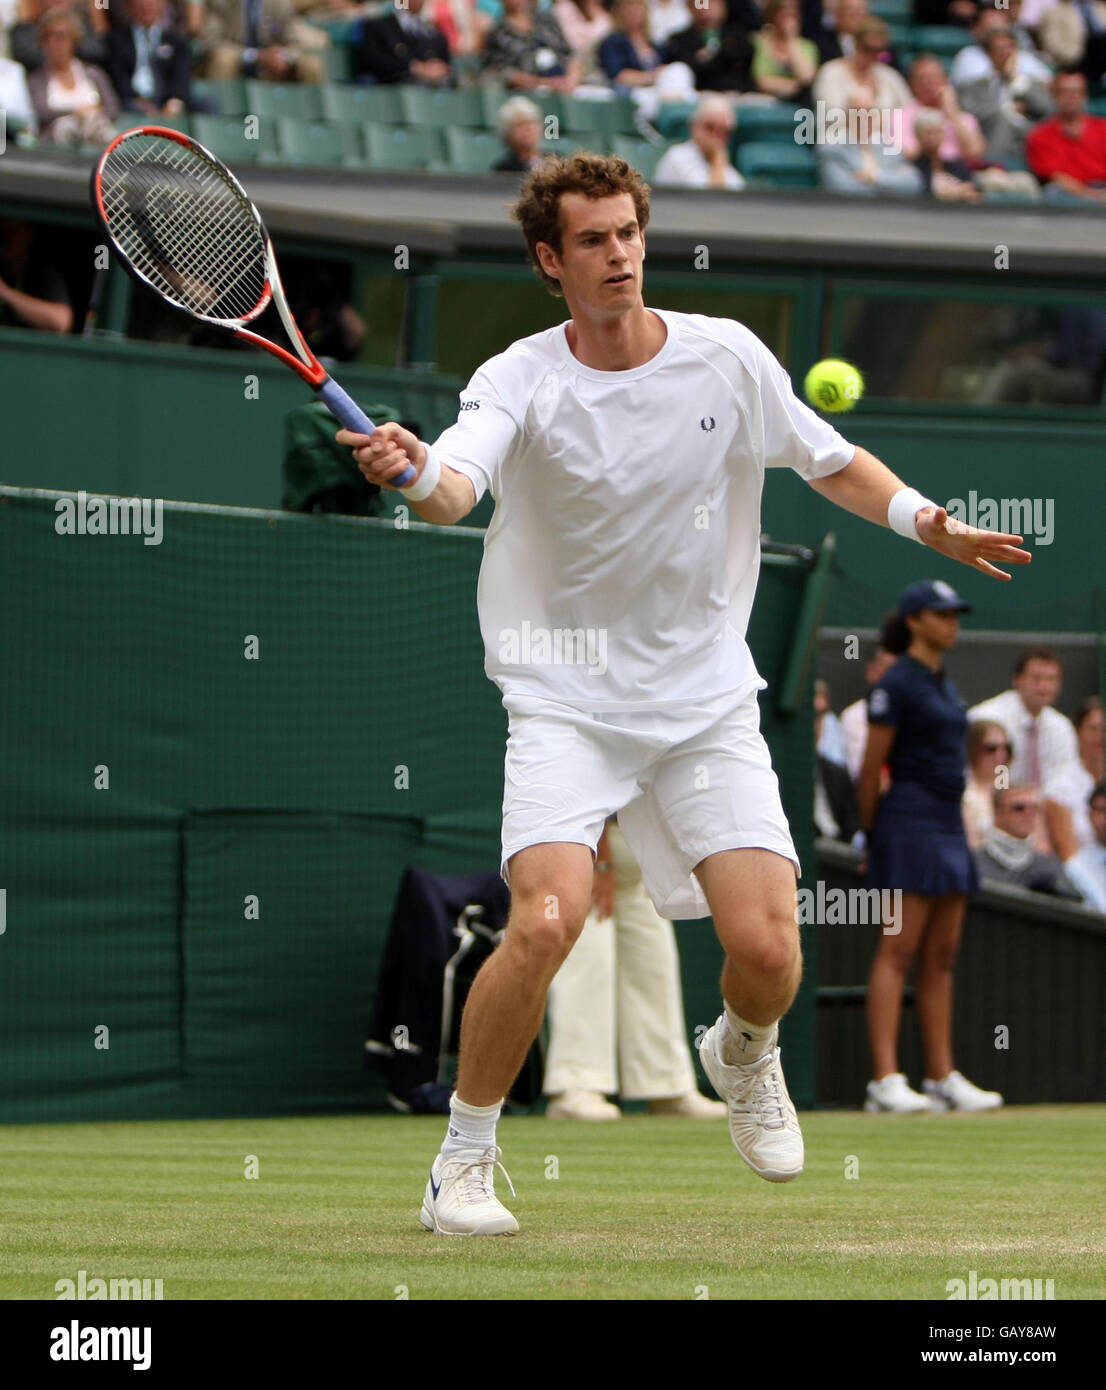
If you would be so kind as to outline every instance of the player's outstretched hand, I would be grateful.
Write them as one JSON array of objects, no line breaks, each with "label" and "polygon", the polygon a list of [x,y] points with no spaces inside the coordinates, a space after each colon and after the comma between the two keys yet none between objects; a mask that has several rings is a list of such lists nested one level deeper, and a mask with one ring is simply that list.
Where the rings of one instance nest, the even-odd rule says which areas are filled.
[{"label": "player's outstretched hand", "polygon": [[[391,487],[390,480],[403,472],[409,464],[414,466],[417,475],[421,473],[426,461],[425,448],[415,435],[393,421],[379,426],[371,437],[342,429],[336,436],[337,442],[352,447],[355,463],[368,481],[379,486]],[[415,480],[410,480],[406,485],[411,486]]]},{"label": "player's outstretched hand", "polygon": [[925,544],[952,559],[1004,581],[1010,580],[1012,575],[996,567],[993,561],[1011,564],[1029,564],[1032,558],[1031,553],[1020,548],[1024,538],[1019,535],[986,530],[970,526],[949,515],[944,507],[919,512],[915,524],[919,535]]}]

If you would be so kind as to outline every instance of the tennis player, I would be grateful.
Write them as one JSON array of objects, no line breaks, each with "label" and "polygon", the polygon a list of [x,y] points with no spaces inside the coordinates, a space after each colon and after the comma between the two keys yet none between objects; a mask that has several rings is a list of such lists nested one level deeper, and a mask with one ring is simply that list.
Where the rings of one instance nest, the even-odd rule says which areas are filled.
[{"label": "tennis player", "polygon": [[479,369],[461,395],[459,418],[431,447],[392,422],[368,437],[341,431],[366,479],[384,486],[411,462],[418,478],[402,492],[429,523],[454,524],[489,490],[497,503],[486,540],[477,598],[489,677],[501,688],[508,717],[501,868],[512,892],[511,916],[504,940],[473,983],[462,1022],[458,1077],[447,1134],[432,1167],[419,1219],[439,1235],[515,1234],[519,1225],[494,1192],[499,1108],[540,1028],[548,985],[579,935],[591,904],[594,851],[608,816],[616,812],[658,911],[666,918],[712,917],[724,951],[722,1014],[701,1040],[703,1068],[727,1106],[733,1145],[755,1174],[774,1183],[795,1179],[804,1168],[803,1140],[781,1067],[777,1025],[796,995],[801,965],[796,910],[798,862],[759,722],[757,673],[745,637],[758,577],[761,494],[765,468],[790,467],[831,502],[994,576],[1011,578],[991,561],[1028,562],[1020,537],[946,523],[946,514],[797,400],[782,366],[751,332],[735,321],[644,307],[643,273],[650,190],[622,159],[583,153],[547,160],[526,179],[514,211],[543,284],[567,301],[569,321],[519,341]]}]

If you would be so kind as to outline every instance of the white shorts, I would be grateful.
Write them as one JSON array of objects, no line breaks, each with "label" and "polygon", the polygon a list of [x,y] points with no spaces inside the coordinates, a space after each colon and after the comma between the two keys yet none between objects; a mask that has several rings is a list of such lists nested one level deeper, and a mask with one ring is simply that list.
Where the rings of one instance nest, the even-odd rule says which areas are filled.
[{"label": "white shorts", "polygon": [[799,876],[800,866],[783,809],[768,747],[759,731],[758,680],[721,699],[670,709],[610,713],[586,711],[538,698],[514,695],[504,698],[510,722],[505,765],[501,873],[506,880],[508,862],[519,850],[545,842],[583,843],[594,852],[607,818],[614,813],[642,872],[644,884],[660,915],[674,920],[709,916],[709,906],[692,869],[706,856],[725,849],[754,847],[771,850],[790,860]]}]

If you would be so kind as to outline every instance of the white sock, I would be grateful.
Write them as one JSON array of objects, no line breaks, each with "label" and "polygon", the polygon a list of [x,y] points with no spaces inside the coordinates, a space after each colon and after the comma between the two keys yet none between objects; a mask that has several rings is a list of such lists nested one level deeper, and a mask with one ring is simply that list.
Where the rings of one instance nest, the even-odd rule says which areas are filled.
[{"label": "white sock", "polygon": [[496,1126],[502,1107],[503,1101],[484,1107],[472,1106],[460,1101],[455,1092],[450,1099],[450,1120],[441,1151],[447,1158],[462,1151],[476,1149],[485,1150],[494,1146],[496,1139]]},{"label": "white sock", "polygon": [[744,1065],[757,1060],[774,1046],[778,1033],[778,1023],[762,1026],[754,1025],[738,1016],[724,1001],[724,1014],[727,1026],[724,1031],[720,1049],[723,1062],[727,1065]]}]

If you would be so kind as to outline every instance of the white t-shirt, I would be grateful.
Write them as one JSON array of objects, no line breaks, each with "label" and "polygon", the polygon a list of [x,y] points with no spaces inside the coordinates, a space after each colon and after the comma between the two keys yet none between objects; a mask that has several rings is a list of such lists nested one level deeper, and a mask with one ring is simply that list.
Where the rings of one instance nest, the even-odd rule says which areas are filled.
[{"label": "white t-shirt", "polygon": [[20,63],[0,57],[0,109],[33,131],[36,124],[34,112],[26,79],[26,71]]},{"label": "white t-shirt", "polygon": [[[669,185],[702,188],[710,188],[710,165],[693,139],[669,148],[659,161],[652,181],[654,185]],[[745,188],[744,177],[730,164],[726,166],[724,188],[738,190]]]},{"label": "white t-shirt", "polygon": [[508,697],[528,694],[591,710],[636,709],[705,700],[761,682],[745,640],[760,567],[760,505],[765,467],[791,467],[807,480],[835,473],[851,462],[856,449],[796,397],[782,365],[748,329],[731,320],[654,309],[669,331],[661,350],[642,367],[604,372],[581,364],[569,349],[564,324],[517,342],[481,367],[461,394],[459,419],[431,446],[439,461],[471,478],[478,499],[489,489],[496,502],[480,574],[478,604],[488,675]]}]

